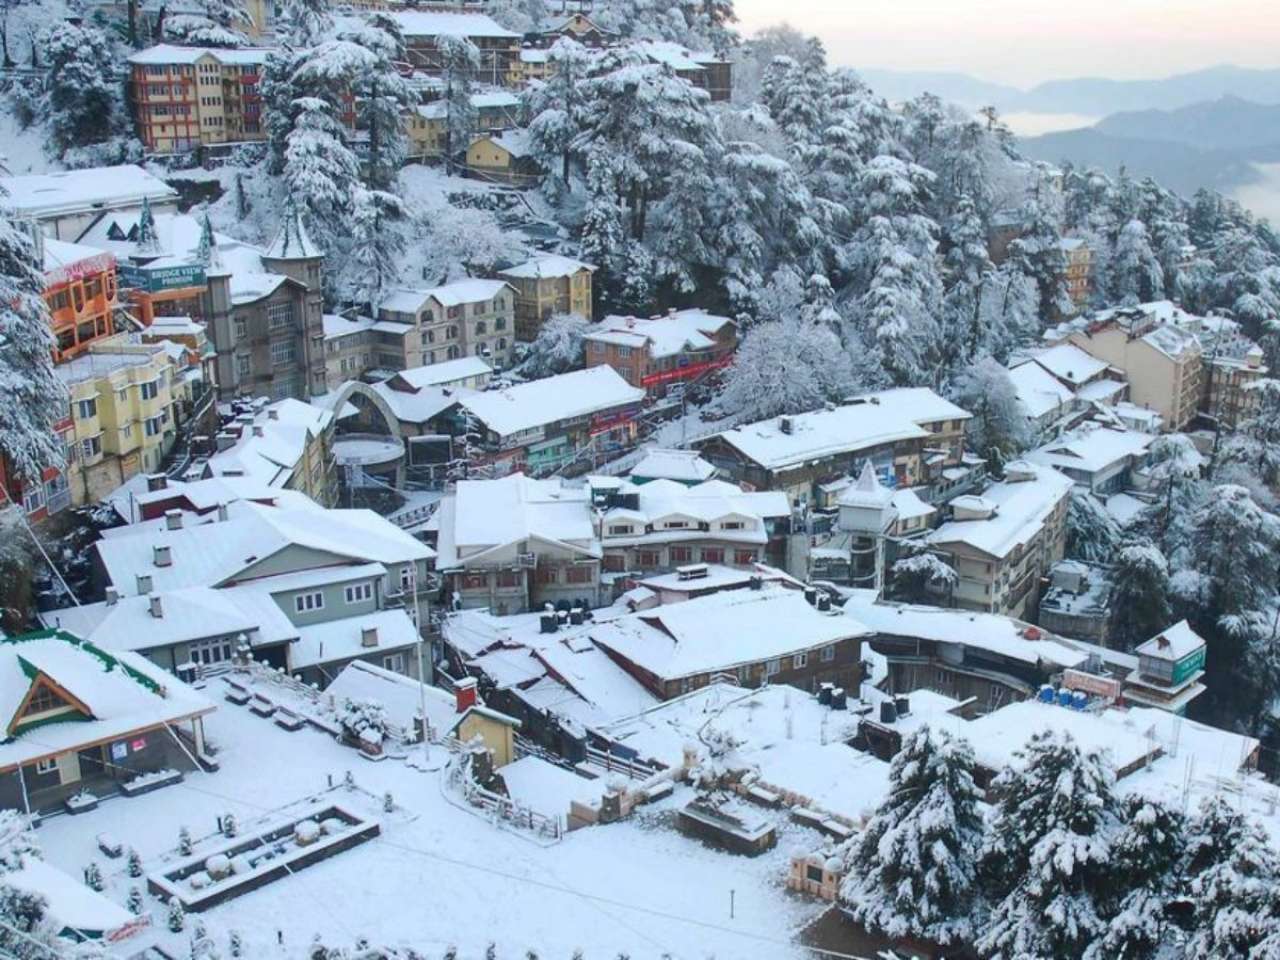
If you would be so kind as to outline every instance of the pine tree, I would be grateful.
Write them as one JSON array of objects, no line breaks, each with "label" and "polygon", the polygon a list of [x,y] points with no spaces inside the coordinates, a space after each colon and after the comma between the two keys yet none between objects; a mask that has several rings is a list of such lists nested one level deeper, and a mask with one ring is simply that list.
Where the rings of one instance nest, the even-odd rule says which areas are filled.
[{"label": "pine tree", "polygon": [[966,442],[970,449],[999,465],[1027,449],[1031,439],[1027,412],[1018,398],[1007,369],[989,356],[982,356],[959,373],[950,392],[952,399],[974,415],[967,428]]},{"label": "pine tree", "polygon": [[1114,824],[1113,774],[1097,753],[1083,751],[1068,734],[1047,731],[1033,734],[1014,762],[991,785],[997,799],[994,818],[983,849],[982,864],[997,902],[974,946],[985,960],[1012,960],[1030,957],[1079,958],[1104,932],[1107,925],[1100,906],[1109,882],[1110,834]]},{"label": "pine tree", "polygon": [[1175,895],[1184,842],[1184,818],[1178,811],[1160,802],[1137,795],[1129,795],[1123,802],[1121,816],[1123,824],[1113,839],[1111,867],[1114,887],[1106,894],[1106,908],[1109,919],[1105,934],[1085,954],[1086,960],[1109,960],[1118,956],[1131,960],[1151,960],[1169,938],[1169,926],[1166,916],[1166,905]]},{"label": "pine tree", "polygon": [[309,97],[297,101],[300,112],[288,140],[285,159],[284,177],[288,200],[305,213],[308,226],[318,229],[322,235],[338,237],[346,235],[359,173],[359,165],[354,155],[346,145],[342,126],[333,116],[329,105],[319,98]]},{"label": "pine tree", "polygon": [[398,276],[397,258],[405,250],[405,243],[396,223],[404,217],[404,206],[396,195],[388,192],[359,188],[355,195],[351,230],[353,269],[352,300],[367,305],[372,314]]},{"label": "pine tree", "polygon": [[559,180],[566,192],[572,189],[572,166],[575,155],[574,139],[585,126],[586,98],[582,84],[591,67],[592,57],[585,47],[568,37],[560,38],[550,49],[549,56],[555,66],[555,72],[545,82],[531,85],[524,94],[525,108],[531,119],[528,128],[534,159],[546,170],[559,170]]},{"label": "pine tree", "polygon": [[407,60],[403,38],[398,21],[387,13],[374,12],[361,27],[343,36],[373,55],[360,66],[351,87],[356,103],[358,123],[368,136],[368,152],[365,164],[365,185],[372,190],[392,191],[406,154],[404,115],[416,100],[407,83],[397,70],[396,63]]},{"label": "pine tree", "polygon": [[329,0],[284,0],[281,4],[282,14],[277,28],[287,46],[296,50],[317,46],[332,30],[334,24]]},{"label": "pine tree", "polygon": [[748,419],[762,419],[780,414],[799,413],[820,407],[824,402],[840,400],[858,389],[853,367],[838,337],[829,326],[796,317],[758,322],[747,331],[740,344],[728,373],[721,404]]},{"label": "pine tree", "polygon": [[144,196],[139,215],[136,248],[139,254],[151,256],[157,256],[161,252],[156,223],[150,205],[148,197]]},{"label": "pine tree", "polygon": [[1260,826],[1235,809],[1221,795],[1207,798],[1188,826],[1184,873],[1188,879],[1188,892],[1195,907],[1195,928],[1187,947],[1187,955],[1214,960],[1229,960],[1257,956],[1251,952],[1280,921],[1274,894],[1280,879],[1280,859]]},{"label": "pine tree", "polygon": [[178,851],[181,856],[190,856],[193,850],[193,840],[189,828],[184,825],[180,827],[178,837]]},{"label": "pine tree", "polygon": [[1153,250],[1146,225],[1140,220],[1132,219],[1123,227],[1116,241],[1111,267],[1111,300],[1121,305],[1129,306],[1161,299],[1165,289],[1163,270]]},{"label": "pine tree", "polygon": [[891,764],[889,794],[851,849],[839,897],[855,921],[890,938],[919,937],[943,945],[968,943],[973,935],[972,921],[978,897],[975,864],[983,833],[983,817],[979,807],[980,793],[973,780],[975,762],[972,748],[964,741],[923,726],[908,736]]},{"label": "pine tree", "polygon": [[244,222],[252,209],[244,186],[243,173],[237,172],[235,178],[236,217],[239,222]]},{"label": "pine tree", "polygon": [[480,66],[480,52],[472,42],[464,37],[442,34],[436,40],[441,66],[441,77],[444,87],[443,99],[447,112],[445,147],[446,169],[452,174],[456,156],[469,148],[476,125],[476,110],[473,104],[473,78]]},{"label": "pine tree", "polygon": [[1110,601],[1111,612],[1111,641],[1119,649],[1130,649],[1150,638],[1169,625],[1172,620],[1168,563],[1162,552],[1149,540],[1126,542],[1116,554],[1111,579],[1113,584]]},{"label": "pine tree", "polygon": [[982,309],[982,292],[994,267],[988,255],[985,231],[973,203],[966,195],[958,201],[958,209],[947,224],[946,237],[949,247],[944,260],[948,280],[943,302],[943,329],[952,349],[952,361],[959,367],[973,361],[979,353],[990,353],[992,345]]},{"label": "pine tree", "polygon": [[65,956],[66,942],[56,935],[59,925],[48,913],[49,903],[43,895],[19,889],[4,883],[0,883],[0,944],[0,954],[20,960],[50,960]]},{"label": "pine tree", "polygon": [[591,329],[591,323],[578,314],[552,314],[540,326],[534,340],[525,349],[520,367],[521,375],[531,379],[537,379],[570,371],[582,367],[584,358],[584,337]]},{"label": "pine tree", "polygon": [[44,279],[32,235],[4,210],[0,208],[0,348],[0,439],[0,446],[18,477],[39,478],[44,468],[63,464],[63,446],[52,427],[67,414],[67,391],[54,372],[52,358],[55,341],[47,305],[43,297]]},{"label": "pine tree", "polygon": [[143,912],[144,906],[144,898],[141,888],[137,886],[130,886],[127,897],[126,906],[130,913],[135,915],[139,915]]},{"label": "pine tree", "polygon": [[1086,490],[1074,489],[1071,496],[1066,521],[1066,541],[1065,554],[1067,558],[1093,563],[1106,562],[1112,558],[1122,541],[1121,531],[1100,500],[1092,493]]},{"label": "pine tree", "polygon": [[130,848],[127,854],[126,863],[126,871],[128,876],[132,878],[140,878],[143,874],[143,867],[141,857],[135,849]]},{"label": "pine tree", "polygon": [[185,913],[181,901],[175,896],[170,899],[168,903],[167,914],[167,926],[170,931],[175,933],[182,932],[185,927]]},{"label": "pine tree", "polygon": [[1260,481],[1270,487],[1280,486],[1280,379],[1261,378],[1247,388],[1251,395],[1252,413],[1239,424],[1234,432],[1223,444],[1217,462],[1241,464],[1255,473]]},{"label": "pine tree", "polygon": [[48,70],[47,107],[49,114],[49,145],[58,158],[72,148],[102,143],[111,137],[117,114],[123,109],[123,94],[114,72],[115,59],[108,36],[93,27],[68,21],[50,29],[42,38]]},{"label": "pine tree", "polygon": [[207,267],[212,262],[216,242],[212,225],[207,208],[201,214],[201,229],[196,252],[196,260]]}]

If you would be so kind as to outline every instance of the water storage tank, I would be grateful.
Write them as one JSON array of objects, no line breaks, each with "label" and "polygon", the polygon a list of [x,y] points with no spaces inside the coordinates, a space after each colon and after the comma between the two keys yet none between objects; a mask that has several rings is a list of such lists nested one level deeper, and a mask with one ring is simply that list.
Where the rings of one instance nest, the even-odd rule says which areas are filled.
[{"label": "water storage tank", "polygon": [[820,705],[827,706],[831,706],[833,684],[829,683],[822,683],[818,693],[818,701]]},{"label": "water storage tank", "polygon": [[1086,709],[1088,702],[1088,698],[1087,694],[1081,691],[1075,691],[1072,697],[1072,708],[1078,710],[1082,711]]},{"label": "water storage tank", "polygon": [[895,705],[898,716],[903,717],[908,716],[910,712],[909,700],[908,696],[903,695],[895,697]]},{"label": "water storage tank", "polygon": [[541,633],[546,634],[555,633],[557,630],[557,616],[553,613],[543,613],[540,618],[540,627]]},{"label": "water storage tank", "polygon": [[843,688],[835,688],[832,692],[831,706],[833,710],[838,710],[842,711],[846,709],[846,695]]},{"label": "water storage tank", "polygon": [[1058,690],[1057,696],[1058,704],[1065,707],[1070,705],[1072,696],[1072,692],[1065,687]]},{"label": "water storage tank", "polygon": [[895,704],[890,700],[886,700],[881,703],[880,714],[880,721],[884,724],[892,724],[896,722],[897,718],[897,713]]},{"label": "water storage tank", "polygon": [[829,612],[831,605],[830,597],[824,593],[818,596],[817,603],[817,608],[819,612]]},{"label": "water storage tank", "polygon": [[1043,684],[1040,688],[1038,698],[1041,702],[1048,703],[1052,703],[1055,698],[1055,691],[1051,684]]}]

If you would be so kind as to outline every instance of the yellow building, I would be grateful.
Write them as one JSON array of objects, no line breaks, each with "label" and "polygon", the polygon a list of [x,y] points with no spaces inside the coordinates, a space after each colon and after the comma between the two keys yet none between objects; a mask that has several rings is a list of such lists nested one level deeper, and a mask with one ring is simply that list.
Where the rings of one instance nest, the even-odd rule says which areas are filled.
[{"label": "yellow building", "polygon": [[247,48],[233,49],[186,47],[162,44],[133,53],[128,59],[138,136],[148,151],[159,153],[179,153],[203,146],[262,140],[266,137],[259,85],[268,50]]},{"label": "yellow building", "polygon": [[1069,341],[1092,356],[1124,372],[1129,384],[1129,399],[1135,404],[1157,411],[1163,418],[1166,428],[1172,431],[1183,430],[1195,415],[1203,398],[1203,351],[1197,335],[1169,321],[1165,301],[1128,308],[1119,308],[1101,313],[1086,326],[1069,334]]},{"label": "yellow building", "polygon": [[121,334],[94,342],[86,353],[54,369],[69,391],[72,429],[66,436],[68,447],[66,474],[74,505],[97,501],[136,474],[157,472],[176,435],[174,385],[180,378],[169,352],[163,344],[138,342],[133,335]]},{"label": "yellow building", "polygon": [[[409,156],[415,158],[431,158],[444,156],[448,131],[448,104],[441,99],[415,106],[406,117],[406,133],[409,144]],[[508,91],[487,91],[471,95],[471,103],[476,115],[475,130],[493,132],[513,129],[517,124],[520,108],[520,99]]]},{"label": "yellow building", "polygon": [[576,313],[589,321],[593,319],[592,275],[596,266],[559,255],[548,254],[536,257],[522,264],[500,271],[498,275],[515,289],[515,327],[517,340],[532,341],[543,323],[550,315],[557,313]]},{"label": "yellow building", "polygon": [[541,175],[538,166],[532,159],[527,136],[524,131],[516,130],[498,134],[484,134],[473,140],[466,153],[466,168],[471,174],[485,180],[519,186],[528,186],[537,182]]}]

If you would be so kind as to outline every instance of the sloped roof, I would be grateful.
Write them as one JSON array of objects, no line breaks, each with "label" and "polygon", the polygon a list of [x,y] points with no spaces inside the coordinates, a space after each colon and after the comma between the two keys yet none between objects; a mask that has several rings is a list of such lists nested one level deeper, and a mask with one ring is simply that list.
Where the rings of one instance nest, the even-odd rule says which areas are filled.
[{"label": "sloped roof", "polygon": [[581,488],[564,487],[557,478],[538,480],[516,473],[500,479],[459,481],[454,495],[442,501],[439,542],[441,568],[482,557],[488,550],[532,539],[558,544],[571,552],[578,552],[586,556],[599,556],[600,548],[595,536],[588,490]]},{"label": "sloped roof", "polygon": [[300,214],[294,210],[291,215],[287,214],[283,220],[273,240],[263,254],[267,258],[283,260],[319,258],[324,256],[324,251],[311,239]]},{"label": "sloped roof", "polygon": [[131,164],[74,170],[0,177],[0,189],[5,193],[5,204],[21,216],[40,218],[93,208],[110,208],[141,204],[144,198],[154,201],[177,201],[177,191],[139,166]]},{"label": "sloped roof", "polygon": [[462,404],[490,430],[503,436],[573,418],[642,402],[646,391],[631,386],[609,365],[602,365],[528,382],[504,389],[467,394],[461,398]]},{"label": "sloped roof", "polygon": [[558,254],[544,254],[512,267],[498,271],[501,276],[523,279],[540,279],[569,277],[583,269],[594,272],[597,266]]},{"label": "sloped roof", "polygon": [[716,471],[715,466],[699,456],[696,451],[672,449],[648,448],[642,459],[629,473],[633,477],[652,479],[666,479],[683,482],[701,482],[711,479]]},{"label": "sloped roof", "polygon": [[731,318],[711,314],[702,309],[692,308],[650,318],[638,318],[613,315],[604,318],[597,327],[586,335],[587,340],[619,343],[625,345],[641,345],[648,342],[652,356],[659,358],[674,356],[686,350],[703,350],[715,346],[715,335],[726,326],[736,325]]},{"label": "sloped roof", "polygon": [[1206,646],[1205,640],[1196,633],[1185,619],[1158,633],[1135,649],[1136,654],[1176,660]]},{"label": "sloped roof", "polygon": [[[811,460],[867,449],[903,440],[924,438],[930,435],[909,418],[872,403],[859,403],[785,417],[777,417],[734,428],[715,435],[736,448],[744,455],[767,469],[782,469]],[[783,421],[790,421],[790,433],[782,429]]]},{"label": "sloped roof", "polygon": [[1073,392],[1041,365],[1033,361],[1027,361],[1009,369],[1009,378],[1013,385],[1019,401],[1031,418],[1037,419],[1071,402],[1074,396]]},{"label": "sloped roof", "polygon": [[994,515],[986,519],[948,521],[925,537],[930,544],[964,543],[995,557],[1004,557],[1019,545],[1027,543],[1036,536],[1053,510],[1070,492],[1074,482],[1048,466],[1036,465],[1031,468],[1036,479],[992,484],[983,493],[981,498],[994,508]]},{"label": "sloped roof", "polygon": [[1060,380],[1073,386],[1078,387],[1107,369],[1109,365],[1105,362],[1095,358],[1074,344],[1063,343],[1036,354],[1032,359]]},{"label": "sloped roof", "polygon": [[519,39],[521,35],[502,27],[489,16],[476,13],[461,13],[426,11],[405,11],[392,13],[406,39],[418,37],[434,37],[444,35],[463,37],[506,38]]}]

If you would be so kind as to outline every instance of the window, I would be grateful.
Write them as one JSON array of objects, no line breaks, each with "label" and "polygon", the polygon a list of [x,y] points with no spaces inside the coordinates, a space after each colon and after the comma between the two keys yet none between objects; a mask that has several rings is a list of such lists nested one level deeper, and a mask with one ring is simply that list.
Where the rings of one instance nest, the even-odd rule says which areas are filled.
[{"label": "window", "polygon": [[81,440],[81,454],[82,458],[87,460],[100,454],[101,450],[101,442],[100,437],[94,437]]},{"label": "window", "polygon": [[401,567],[400,574],[400,586],[403,591],[407,591],[411,589],[414,581],[414,568],[409,565]]},{"label": "window", "polygon": [[638,552],[637,561],[641,569],[651,569],[657,567],[659,563],[659,556],[657,551],[647,550]]},{"label": "window", "polygon": [[249,355],[241,355],[236,357],[237,378],[241,380],[249,379],[251,373],[251,359]]},{"label": "window", "polygon": [[807,653],[798,653],[793,656],[792,660],[793,669],[803,669],[807,664]]},{"label": "window", "polygon": [[506,330],[506,318],[499,316],[494,321],[494,330],[500,332]]},{"label": "window", "polygon": [[128,390],[127,386],[116,391],[116,397],[117,403],[123,404],[127,402],[128,398]]},{"label": "window", "polygon": [[144,435],[148,437],[155,436],[162,432],[163,420],[160,416],[149,418],[144,421]]},{"label": "window", "polygon": [[189,645],[189,658],[192,663],[203,665],[209,665],[229,661],[232,656],[231,640],[226,638],[195,642]]},{"label": "window", "polygon": [[497,586],[504,588],[513,588],[522,586],[523,583],[522,576],[519,572],[512,570],[500,570],[497,575]]},{"label": "window", "polygon": [[77,407],[77,415],[79,419],[91,419],[97,416],[96,399],[92,399],[78,400]]},{"label": "window", "polygon": [[155,399],[158,394],[158,388],[159,384],[158,380],[154,380],[139,384],[140,396],[142,400],[148,400]]},{"label": "window", "polygon": [[821,883],[824,875],[822,867],[817,865],[810,864],[806,866],[806,879],[812,882]]},{"label": "window", "polygon": [[456,339],[458,334],[458,327],[455,325],[450,325],[446,327],[445,334],[446,339]]},{"label": "window", "polygon": [[382,657],[382,664],[383,668],[389,671],[402,674],[406,673],[405,664],[405,658],[403,653],[397,653]]},{"label": "window", "polygon": [[295,598],[295,611],[300,613],[315,610],[320,610],[324,608],[324,596],[322,592],[317,591],[310,593],[297,595]]},{"label": "window", "polygon": [[56,758],[47,758],[36,762],[35,766],[35,770],[38,775],[48,775],[57,771],[57,763]]},{"label": "window", "polygon": [[132,438],[132,423],[125,423],[121,428],[121,434],[122,438],[127,440]]},{"label": "window", "polygon": [[670,561],[673,564],[686,564],[692,561],[692,549],[688,547],[673,546],[669,549]]},{"label": "window", "polygon": [[663,529],[684,529],[689,526],[686,520],[676,520],[674,521],[667,521],[663,523]]},{"label": "window", "polygon": [[247,326],[245,318],[234,318],[234,337],[237,342],[245,339],[247,335]]},{"label": "window", "polygon": [[591,566],[586,564],[568,566],[567,570],[567,583],[576,584],[590,583],[593,578],[593,571]]},{"label": "window", "polygon": [[29,514],[37,511],[45,506],[45,498],[43,486],[37,483],[32,483],[24,488],[23,493],[23,503],[25,511]]},{"label": "window", "polygon": [[345,587],[345,603],[352,604],[367,601],[372,598],[372,585],[370,582],[349,585]]},{"label": "window", "polygon": [[611,536],[618,536],[627,535],[633,533],[634,526],[625,524],[615,524],[609,526],[608,531]]},{"label": "window", "polygon": [[778,674],[781,670],[781,660],[779,659],[768,660],[766,664],[766,676],[772,676]]},{"label": "window", "polygon": [[487,333],[487,327],[485,321],[478,321],[475,325],[475,336],[481,336]]},{"label": "window", "polygon": [[744,523],[741,521],[725,521],[721,523],[721,530],[740,530],[744,528]]},{"label": "window", "polygon": [[734,555],[734,561],[736,566],[748,566],[754,563],[756,559],[755,552],[750,550],[737,550]]},{"label": "window", "polygon": [[617,349],[619,358],[629,358],[631,354],[631,347],[627,346],[619,346]]},{"label": "window", "polygon": [[270,345],[270,355],[273,366],[281,366],[291,364],[296,361],[296,345],[293,340],[275,341]]},{"label": "window", "polygon": [[830,662],[834,660],[836,651],[834,645],[827,645],[821,649],[820,659],[824,662]]},{"label": "window", "polygon": [[704,563],[711,563],[720,564],[724,562],[725,552],[723,548],[715,547],[717,548],[704,548],[702,551],[702,559]]},{"label": "window", "polygon": [[292,302],[269,303],[267,310],[269,325],[271,330],[280,330],[289,327],[293,320],[293,306]]}]

